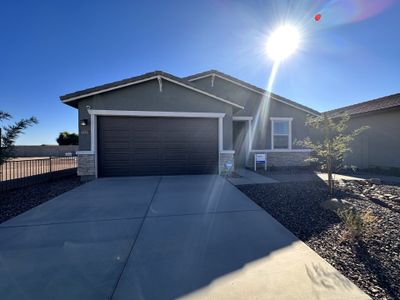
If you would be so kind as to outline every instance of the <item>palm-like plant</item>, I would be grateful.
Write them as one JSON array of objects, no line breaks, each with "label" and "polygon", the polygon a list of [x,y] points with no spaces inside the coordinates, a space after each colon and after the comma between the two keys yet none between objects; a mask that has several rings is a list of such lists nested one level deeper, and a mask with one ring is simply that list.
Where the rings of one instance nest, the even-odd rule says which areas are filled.
[{"label": "palm-like plant", "polygon": [[[35,117],[31,117],[27,119],[22,119],[10,125],[0,127],[0,165],[4,163],[9,158],[13,157],[13,148],[16,140],[23,132],[26,128],[38,123],[38,121]],[[13,118],[9,113],[0,110],[0,124]]]}]

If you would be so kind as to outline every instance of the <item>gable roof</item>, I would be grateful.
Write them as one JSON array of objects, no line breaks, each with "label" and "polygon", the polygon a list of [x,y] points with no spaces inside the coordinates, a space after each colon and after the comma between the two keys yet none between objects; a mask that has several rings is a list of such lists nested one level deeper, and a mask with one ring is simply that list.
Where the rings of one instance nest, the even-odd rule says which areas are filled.
[{"label": "gable roof", "polygon": [[208,91],[204,90],[193,84],[187,81],[180,78],[174,76],[168,73],[160,71],[154,71],[141,75],[121,80],[106,84],[101,85],[60,96],[60,100],[65,103],[74,107],[77,107],[77,103],[80,99],[94,95],[99,94],[118,89],[133,85],[152,80],[159,79],[163,79],[174,83],[189,89],[205,95],[233,106],[240,109],[244,109],[244,107],[240,105],[228,100],[213,94]]},{"label": "gable roof", "polygon": [[214,75],[221,78],[247,89],[259,94],[263,95],[270,96],[270,98],[309,113],[313,115],[319,116],[320,112],[317,111],[301,104],[296,102],[280,96],[271,92],[270,92],[234,77],[216,70],[209,70],[182,78],[190,82],[194,81]]},{"label": "gable roof", "polygon": [[399,107],[400,109],[400,93],[391,95],[375,99],[344,107],[328,111],[325,113],[334,115],[339,114],[346,112],[352,115],[356,115],[373,112]]}]

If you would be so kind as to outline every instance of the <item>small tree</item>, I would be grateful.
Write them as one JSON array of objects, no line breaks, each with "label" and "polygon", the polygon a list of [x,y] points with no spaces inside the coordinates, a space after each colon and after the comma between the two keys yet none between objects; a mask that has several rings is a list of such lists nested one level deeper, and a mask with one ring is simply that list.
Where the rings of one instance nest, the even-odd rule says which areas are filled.
[{"label": "small tree", "polygon": [[[18,121],[11,125],[5,126],[0,127],[0,165],[4,163],[9,158],[13,157],[13,150],[16,139],[21,135],[26,128],[38,123],[38,120],[34,117],[27,119],[22,119]],[[2,111],[0,111],[0,123],[10,120],[12,117],[10,114]]]},{"label": "small tree", "polygon": [[296,141],[297,145],[313,150],[312,155],[307,161],[316,162],[320,166],[322,170],[326,171],[328,175],[328,187],[330,194],[333,194],[334,182],[332,174],[344,167],[344,155],[352,151],[350,145],[353,140],[366,129],[368,129],[368,126],[361,127],[350,132],[347,129],[350,116],[347,112],[339,115],[333,115],[323,114],[317,117],[308,116],[306,122],[306,126],[315,129],[319,134],[321,140],[317,139],[312,140],[310,136],[300,141]]},{"label": "small tree", "polygon": [[78,135],[74,133],[70,133],[66,131],[60,133],[58,138],[56,140],[59,145],[78,145],[78,141],[79,141]]}]

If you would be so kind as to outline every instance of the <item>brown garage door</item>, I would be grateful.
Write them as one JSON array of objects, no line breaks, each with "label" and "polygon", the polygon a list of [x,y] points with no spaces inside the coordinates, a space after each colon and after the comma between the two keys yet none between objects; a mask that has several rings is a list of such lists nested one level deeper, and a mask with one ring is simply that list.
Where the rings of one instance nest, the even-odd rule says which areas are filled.
[{"label": "brown garage door", "polygon": [[153,175],[201,174],[217,173],[218,165],[218,119],[192,118],[124,117],[98,117],[98,166],[99,176],[130,176]]}]

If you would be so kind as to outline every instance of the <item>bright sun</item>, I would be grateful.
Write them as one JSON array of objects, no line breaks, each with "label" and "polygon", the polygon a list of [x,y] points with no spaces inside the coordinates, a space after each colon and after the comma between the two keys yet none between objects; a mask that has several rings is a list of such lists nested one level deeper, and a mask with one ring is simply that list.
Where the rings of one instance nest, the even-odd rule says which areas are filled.
[{"label": "bright sun", "polygon": [[274,62],[279,62],[285,59],[295,52],[299,45],[300,41],[300,35],[298,30],[294,27],[290,25],[284,25],[284,26],[277,28],[269,37],[267,42],[266,49],[268,55]]}]

